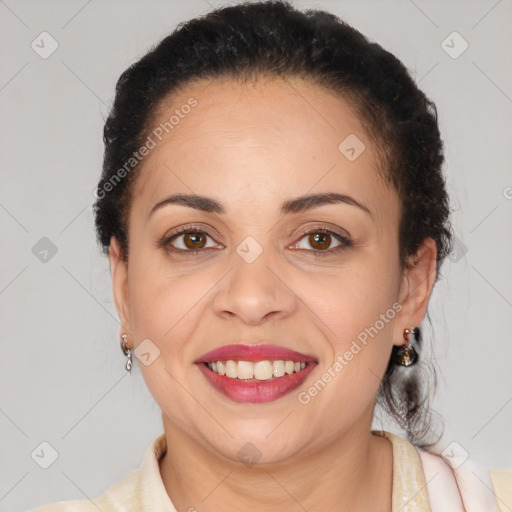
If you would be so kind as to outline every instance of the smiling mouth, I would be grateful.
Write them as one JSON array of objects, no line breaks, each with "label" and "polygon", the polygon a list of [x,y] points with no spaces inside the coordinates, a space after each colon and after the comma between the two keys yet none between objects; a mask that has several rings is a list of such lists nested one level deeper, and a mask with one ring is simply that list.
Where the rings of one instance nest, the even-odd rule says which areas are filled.
[{"label": "smiling mouth", "polygon": [[225,361],[207,362],[201,363],[214,373],[234,380],[254,382],[261,381],[268,381],[288,375],[301,372],[314,361],[302,362],[287,360],[238,361],[232,360]]},{"label": "smiling mouth", "polygon": [[305,382],[308,376],[318,364],[315,360],[298,362],[287,360],[238,361],[232,360],[214,362],[204,361],[198,363],[198,367],[211,386],[228,398],[236,402],[258,404],[272,402],[291,393]]},{"label": "smiling mouth", "polygon": [[208,383],[219,392],[228,398],[236,402],[260,404],[274,401],[289,394],[303,384],[310,374],[319,363],[315,356],[302,353],[276,344],[260,343],[235,343],[216,348],[199,357],[195,362]]}]

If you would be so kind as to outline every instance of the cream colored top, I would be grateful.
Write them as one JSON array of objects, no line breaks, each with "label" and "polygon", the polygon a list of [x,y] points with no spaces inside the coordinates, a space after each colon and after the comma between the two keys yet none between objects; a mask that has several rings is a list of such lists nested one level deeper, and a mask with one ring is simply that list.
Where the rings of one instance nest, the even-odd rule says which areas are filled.
[{"label": "cream colored top", "polygon": [[[105,512],[177,512],[165,489],[160,473],[158,460],[168,450],[165,432],[153,441],[146,451],[141,465],[118,482],[108,488],[104,494],[93,500],[74,500],[62,501],[36,509],[30,512],[96,512],[100,511]],[[430,502],[421,459],[417,448],[407,441],[389,432],[375,431],[374,434],[383,436],[391,441],[393,448],[393,469],[392,512],[431,512]],[[505,512],[512,512],[512,470],[490,470],[499,510]]]}]

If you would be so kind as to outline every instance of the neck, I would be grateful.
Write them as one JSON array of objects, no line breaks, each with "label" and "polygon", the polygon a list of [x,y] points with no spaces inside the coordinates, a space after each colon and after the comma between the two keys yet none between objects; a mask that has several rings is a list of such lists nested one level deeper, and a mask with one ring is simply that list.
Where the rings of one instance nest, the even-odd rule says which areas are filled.
[{"label": "neck", "polygon": [[292,460],[271,464],[259,464],[249,467],[238,461],[231,460],[203,447],[164,416],[164,427],[169,451],[160,459],[160,472],[167,492],[178,511],[200,510],[206,512],[222,510],[226,512],[256,509],[265,512],[287,509],[291,510],[355,512],[390,512],[392,489],[392,445],[387,439],[372,435],[370,431],[371,421],[363,432],[359,425],[320,450],[303,457],[299,455]]}]

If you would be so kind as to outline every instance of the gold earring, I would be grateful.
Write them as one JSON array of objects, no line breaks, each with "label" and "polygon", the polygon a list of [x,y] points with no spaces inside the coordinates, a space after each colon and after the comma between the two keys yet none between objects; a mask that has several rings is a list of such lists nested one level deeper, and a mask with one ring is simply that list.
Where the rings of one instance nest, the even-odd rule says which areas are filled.
[{"label": "gold earring", "polygon": [[396,354],[396,363],[401,366],[410,366],[414,364],[418,361],[418,354],[416,350],[411,344],[418,339],[419,333],[419,329],[416,327],[411,329],[405,328],[403,334],[405,341],[404,345],[400,346],[400,347]]}]

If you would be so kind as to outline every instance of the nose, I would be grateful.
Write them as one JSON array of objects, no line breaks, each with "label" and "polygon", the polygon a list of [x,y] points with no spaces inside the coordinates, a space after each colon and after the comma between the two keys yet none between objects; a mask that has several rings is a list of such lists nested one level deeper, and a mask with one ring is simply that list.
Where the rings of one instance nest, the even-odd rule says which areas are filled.
[{"label": "nose", "polygon": [[238,319],[245,324],[255,326],[271,320],[283,319],[292,314],[297,306],[297,298],[294,291],[286,281],[285,272],[280,271],[279,260],[269,249],[262,251],[256,259],[244,258],[243,252],[234,252],[232,269],[223,281],[225,285],[216,293],[213,303],[215,313],[226,318]]}]

